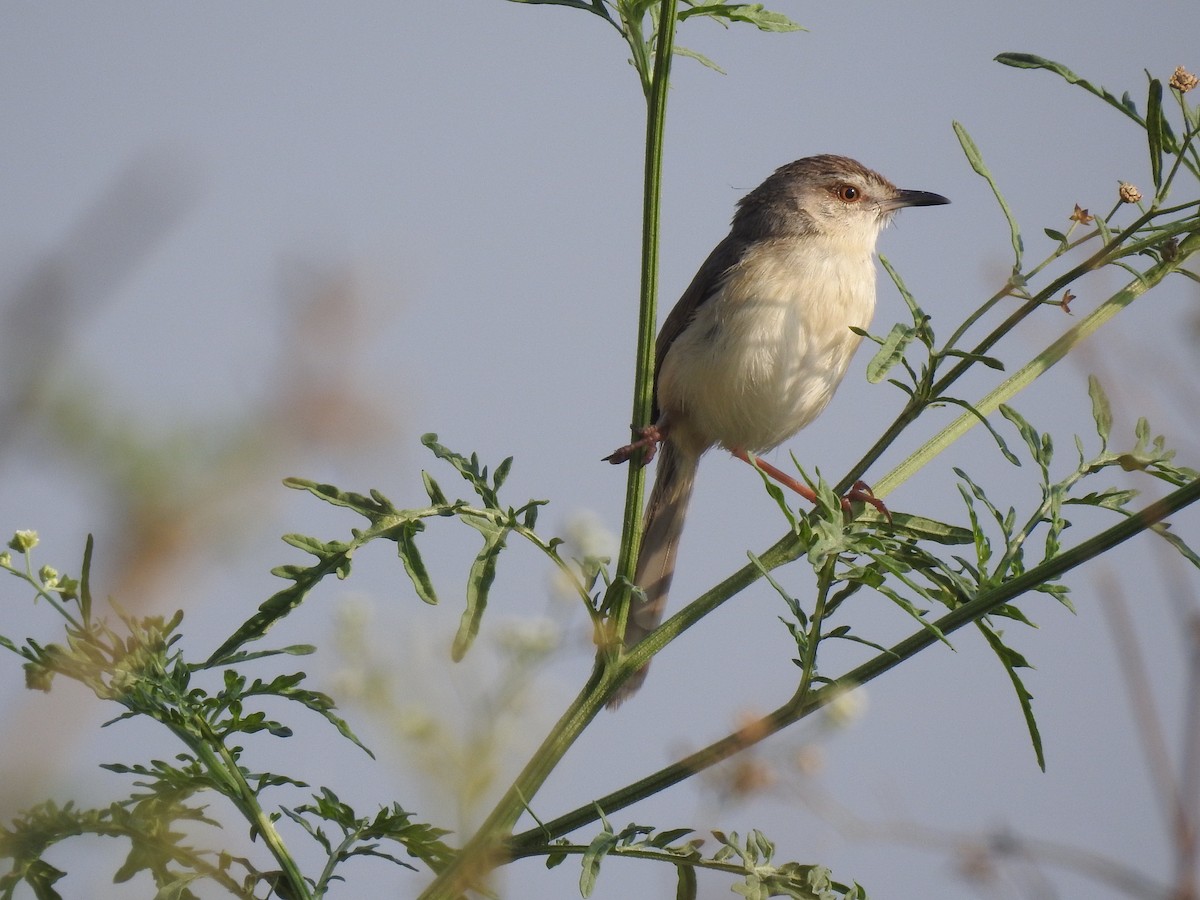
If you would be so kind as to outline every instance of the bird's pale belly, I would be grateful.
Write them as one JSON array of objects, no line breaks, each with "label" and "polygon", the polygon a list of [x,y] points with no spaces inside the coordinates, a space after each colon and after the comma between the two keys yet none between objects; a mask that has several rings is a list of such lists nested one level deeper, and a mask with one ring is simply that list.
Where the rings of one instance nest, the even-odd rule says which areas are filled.
[{"label": "bird's pale belly", "polygon": [[831,281],[835,289],[826,297],[762,296],[700,310],[690,327],[678,338],[665,359],[659,380],[659,401],[668,419],[685,422],[693,445],[719,445],[731,450],[766,451],[787,440],[823,411],[843,377],[860,339],[850,327],[868,325],[874,305],[873,283],[867,279],[864,291],[837,290],[837,280]]}]

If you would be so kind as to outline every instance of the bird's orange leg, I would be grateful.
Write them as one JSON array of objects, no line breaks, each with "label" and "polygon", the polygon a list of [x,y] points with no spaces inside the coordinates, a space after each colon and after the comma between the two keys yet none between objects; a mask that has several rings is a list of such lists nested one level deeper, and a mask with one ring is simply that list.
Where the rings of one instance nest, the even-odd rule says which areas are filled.
[{"label": "bird's orange leg", "polygon": [[[767,461],[759,457],[751,458],[744,450],[734,450],[731,455],[757,468],[774,480],[797,493],[810,502],[816,503],[816,495],[810,487]],[[881,499],[875,497],[871,489],[865,482],[857,481],[842,500],[843,509],[849,514],[852,502],[862,502],[870,505],[884,515],[890,523],[893,518]]]}]

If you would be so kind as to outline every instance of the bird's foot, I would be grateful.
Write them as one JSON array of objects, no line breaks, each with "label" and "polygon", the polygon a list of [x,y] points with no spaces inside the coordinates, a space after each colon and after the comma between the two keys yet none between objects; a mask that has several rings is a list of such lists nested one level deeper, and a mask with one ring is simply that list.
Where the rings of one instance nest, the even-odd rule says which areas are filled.
[{"label": "bird's foot", "polygon": [[856,481],[842,501],[843,508],[849,513],[851,502],[863,502],[873,507],[886,518],[890,525],[892,521],[892,516],[882,500],[875,496],[870,486],[861,480]]},{"label": "bird's foot", "polygon": [[638,439],[620,448],[602,459],[614,465],[623,463],[629,460],[639,451],[643,453],[641,465],[647,465],[653,460],[657,452],[658,446],[666,437],[665,428],[660,428],[656,423],[632,430]]}]

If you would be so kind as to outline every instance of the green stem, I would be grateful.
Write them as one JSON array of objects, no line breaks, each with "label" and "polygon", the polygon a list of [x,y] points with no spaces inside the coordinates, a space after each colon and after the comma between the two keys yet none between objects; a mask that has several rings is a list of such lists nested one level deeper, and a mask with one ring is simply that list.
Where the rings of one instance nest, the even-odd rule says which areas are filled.
[{"label": "green stem", "polygon": [[[600,656],[586,684],[486,819],[457,855],[421,896],[424,900],[453,900],[469,889],[483,884],[491,870],[507,861],[505,846],[520,815],[581,733],[602,708],[610,689],[617,683],[606,656]],[[652,408],[661,184],[664,127],[678,0],[661,0],[653,72],[647,93],[647,106],[640,306],[636,379],[632,422],[638,426],[648,424]],[[641,530],[641,511],[645,472],[635,464],[629,467],[617,586],[631,582]],[[640,41],[640,29],[625,21],[630,42]],[[628,592],[618,612],[622,631],[628,607]],[[632,671],[634,667],[623,663],[620,672]]]},{"label": "green stem", "polygon": [[193,751],[209,772],[226,784],[225,794],[251,824],[253,834],[260,836],[279,865],[290,889],[290,896],[298,900],[312,900],[313,894],[301,871],[271,819],[259,803],[255,792],[246,781],[237,762],[219,736],[215,734],[207,722],[197,717],[193,724],[202,737],[199,741],[190,733],[175,729],[177,734]]},{"label": "green stem", "polygon": [[837,559],[837,554],[831,554],[819,572],[817,596],[810,622],[807,644],[801,659],[802,671],[800,682],[794,697],[802,698],[808,695],[816,672],[817,650],[826,613],[828,594],[833,581]]},{"label": "green stem", "polygon": [[604,706],[605,671],[602,662],[598,660],[588,681],[475,834],[428,888],[420,896],[422,900],[454,900],[470,889],[481,888],[491,871],[509,860],[505,847],[514,826],[527,805],[573,743]]},{"label": "green stem", "polygon": [[[1070,349],[1104,325],[1119,312],[1178,268],[1194,250],[1200,249],[1200,231],[1183,242],[1174,261],[1157,263],[1147,272],[1134,280],[1061,336],[1027,364],[990,392],[974,406],[980,415],[987,416],[1065,357]],[[978,417],[965,412],[899,464],[873,487],[876,495],[883,498],[979,422]]]},{"label": "green stem", "polygon": [[[653,406],[654,353],[657,324],[657,305],[662,162],[666,111],[678,0],[661,0],[653,76],[648,88],[645,143],[639,319],[636,350],[635,381],[631,421],[635,429],[650,424]],[[645,473],[637,460],[631,460],[628,468],[625,503],[622,521],[622,537],[614,586],[624,594],[624,601],[617,607],[616,633],[623,634],[628,608],[627,583],[632,582],[642,527],[642,513]]]},{"label": "green stem", "polygon": [[[518,854],[534,846],[544,844],[598,820],[597,808],[607,815],[687,779],[817,711],[844,692],[872,681],[940,640],[932,629],[922,629],[806,698],[797,692],[787,703],[757,721],[622,790],[609,794],[551,821],[513,837],[509,854]],[[935,622],[938,632],[947,635],[978,620],[1025,593],[1068,572],[1160,522],[1169,515],[1200,500],[1200,478],[1179,489],[1101,533],[997,587],[985,591]]]},{"label": "green stem", "polygon": [[[1014,311],[971,350],[972,355],[984,355],[1017,325],[1080,277],[1117,259],[1149,247],[1169,236],[1188,233],[1173,263],[1160,263],[1138,278],[1130,287],[1153,280],[1155,285],[1167,274],[1178,269],[1192,252],[1199,248],[1196,232],[1185,223],[1176,223],[1162,234],[1125,245],[1126,241],[1156,216],[1176,212],[1195,205],[1194,201],[1176,207],[1146,212],[1090,257],[1060,276]],[[961,360],[937,381],[908,402],[892,424],[837,485],[835,489],[842,494],[866,472],[900,434],[975,363],[971,360]],[[912,454],[880,481],[873,484],[874,493],[882,499],[979,420],[968,413],[961,417]],[[1038,368],[1045,354],[1060,348],[1065,352],[1077,339],[1067,341],[1079,328],[1092,320],[1094,313],[987,396],[999,404],[1030,383],[1048,367]],[[1148,284],[1111,310],[1087,332],[1095,329],[1152,285]],[[1118,301],[1119,294],[1109,300],[1102,309]],[[982,402],[976,408],[986,415]],[[1001,291],[993,299],[1004,295]]]}]

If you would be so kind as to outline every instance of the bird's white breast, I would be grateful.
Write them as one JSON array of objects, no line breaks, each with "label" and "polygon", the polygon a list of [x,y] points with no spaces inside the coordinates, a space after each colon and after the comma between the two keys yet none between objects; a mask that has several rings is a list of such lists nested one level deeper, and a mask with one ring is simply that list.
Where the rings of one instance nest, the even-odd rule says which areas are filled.
[{"label": "bird's white breast", "polygon": [[730,450],[766,451],[785,441],[820,413],[832,397],[860,340],[850,329],[868,327],[875,305],[875,271],[872,257],[871,244],[813,236],[765,241],[748,251],[726,275],[718,292],[701,305],[689,326],[678,336],[664,359],[658,382],[659,404],[670,421],[684,423],[695,445],[719,444]]}]

